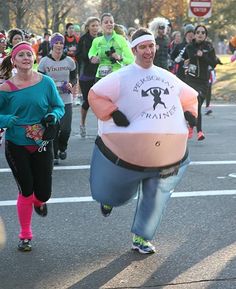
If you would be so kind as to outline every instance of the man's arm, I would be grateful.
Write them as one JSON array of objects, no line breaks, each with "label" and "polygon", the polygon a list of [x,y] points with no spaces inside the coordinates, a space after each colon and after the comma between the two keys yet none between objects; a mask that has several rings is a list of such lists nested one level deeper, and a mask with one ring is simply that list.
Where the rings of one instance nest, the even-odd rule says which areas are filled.
[{"label": "man's arm", "polygon": [[93,89],[90,89],[88,96],[88,100],[92,110],[99,119],[105,121],[110,119],[113,112],[117,110],[118,108],[111,100],[104,96],[100,96],[95,93]]}]

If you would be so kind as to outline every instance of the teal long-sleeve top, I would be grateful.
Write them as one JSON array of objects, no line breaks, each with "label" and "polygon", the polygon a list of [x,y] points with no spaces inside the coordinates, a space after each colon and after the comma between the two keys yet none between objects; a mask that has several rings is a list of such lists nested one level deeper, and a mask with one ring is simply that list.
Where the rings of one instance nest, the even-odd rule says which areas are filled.
[{"label": "teal long-sleeve top", "polygon": [[[110,66],[111,68],[111,72],[115,71],[119,69],[124,65],[126,65],[130,64],[134,62],[134,56],[130,47],[128,43],[124,37],[118,34],[114,31],[113,32],[111,36],[112,37],[107,40],[104,36],[97,37],[93,40],[92,45],[89,51],[88,55],[89,59],[96,56],[100,58],[100,62],[97,70],[96,77],[101,78],[99,74],[99,69],[103,66]],[[116,63],[112,64],[110,58],[106,55],[106,51],[109,51],[112,46],[115,50],[117,54],[121,55],[122,59],[123,60],[118,62],[120,63]]]},{"label": "teal long-sleeve top", "polygon": [[60,120],[64,114],[64,104],[62,100],[52,79],[46,75],[42,75],[42,79],[37,83],[31,86],[24,88],[12,91],[0,91],[0,128],[6,127],[9,120],[13,115],[18,117],[16,124],[10,128],[7,128],[5,136],[5,139],[10,141],[18,145],[35,145],[35,141],[27,137],[26,136],[25,125],[31,125],[40,123],[47,113],[53,113],[58,120]]}]

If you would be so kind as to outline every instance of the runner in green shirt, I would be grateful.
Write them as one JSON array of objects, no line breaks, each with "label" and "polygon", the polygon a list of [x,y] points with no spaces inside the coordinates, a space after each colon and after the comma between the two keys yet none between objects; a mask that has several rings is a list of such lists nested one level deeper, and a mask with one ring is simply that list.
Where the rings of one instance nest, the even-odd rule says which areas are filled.
[{"label": "runner in green shirt", "polygon": [[99,63],[98,70],[97,68],[96,78],[100,79],[108,74],[121,68],[122,66],[130,64],[134,61],[134,57],[126,39],[122,36],[117,34],[114,30],[114,20],[113,16],[109,13],[104,13],[101,18],[101,24],[103,32],[103,36],[98,37],[94,39],[91,47],[88,54],[91,63],[95,64]]}]

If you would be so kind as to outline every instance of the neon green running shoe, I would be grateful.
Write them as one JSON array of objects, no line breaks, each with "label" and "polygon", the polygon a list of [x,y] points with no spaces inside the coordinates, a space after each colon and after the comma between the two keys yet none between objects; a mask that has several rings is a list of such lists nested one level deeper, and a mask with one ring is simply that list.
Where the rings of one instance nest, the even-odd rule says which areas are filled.
[{"label": "neon green running shoe", "polygon": [[142,254],[152,254],[156,252],[156,250],[154,246],[148,241],[146,240],[142,237],[135,235],[134,234],[133,239],[132,249],[137,251]]},{"label": "neon green running shoe", "polygon": [[101,212],[104,217],[108,217],[110,214],[113,208],[113,207],[109,205],[101,204]]}]

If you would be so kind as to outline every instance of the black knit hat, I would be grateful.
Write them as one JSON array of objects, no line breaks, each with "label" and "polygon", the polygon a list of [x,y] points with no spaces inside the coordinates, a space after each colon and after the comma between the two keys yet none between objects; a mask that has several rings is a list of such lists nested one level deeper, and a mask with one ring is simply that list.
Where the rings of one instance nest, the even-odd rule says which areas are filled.
[{"label": "black knit hat", "polygon": [[195,28],[193,24],[188,24],[184,26],[184,35],[185,35],[190,32],[194,33],[194,30]]},{"label": "black knit hat", "polygon": [[20,35],[22,37],[22,41],[24,39],[24,35],[23,31],[17,28],[13,28],[15,29],[12,29],[7,32],[8,38],[9,43],[12,44],[12,40],[15,35]]}]

